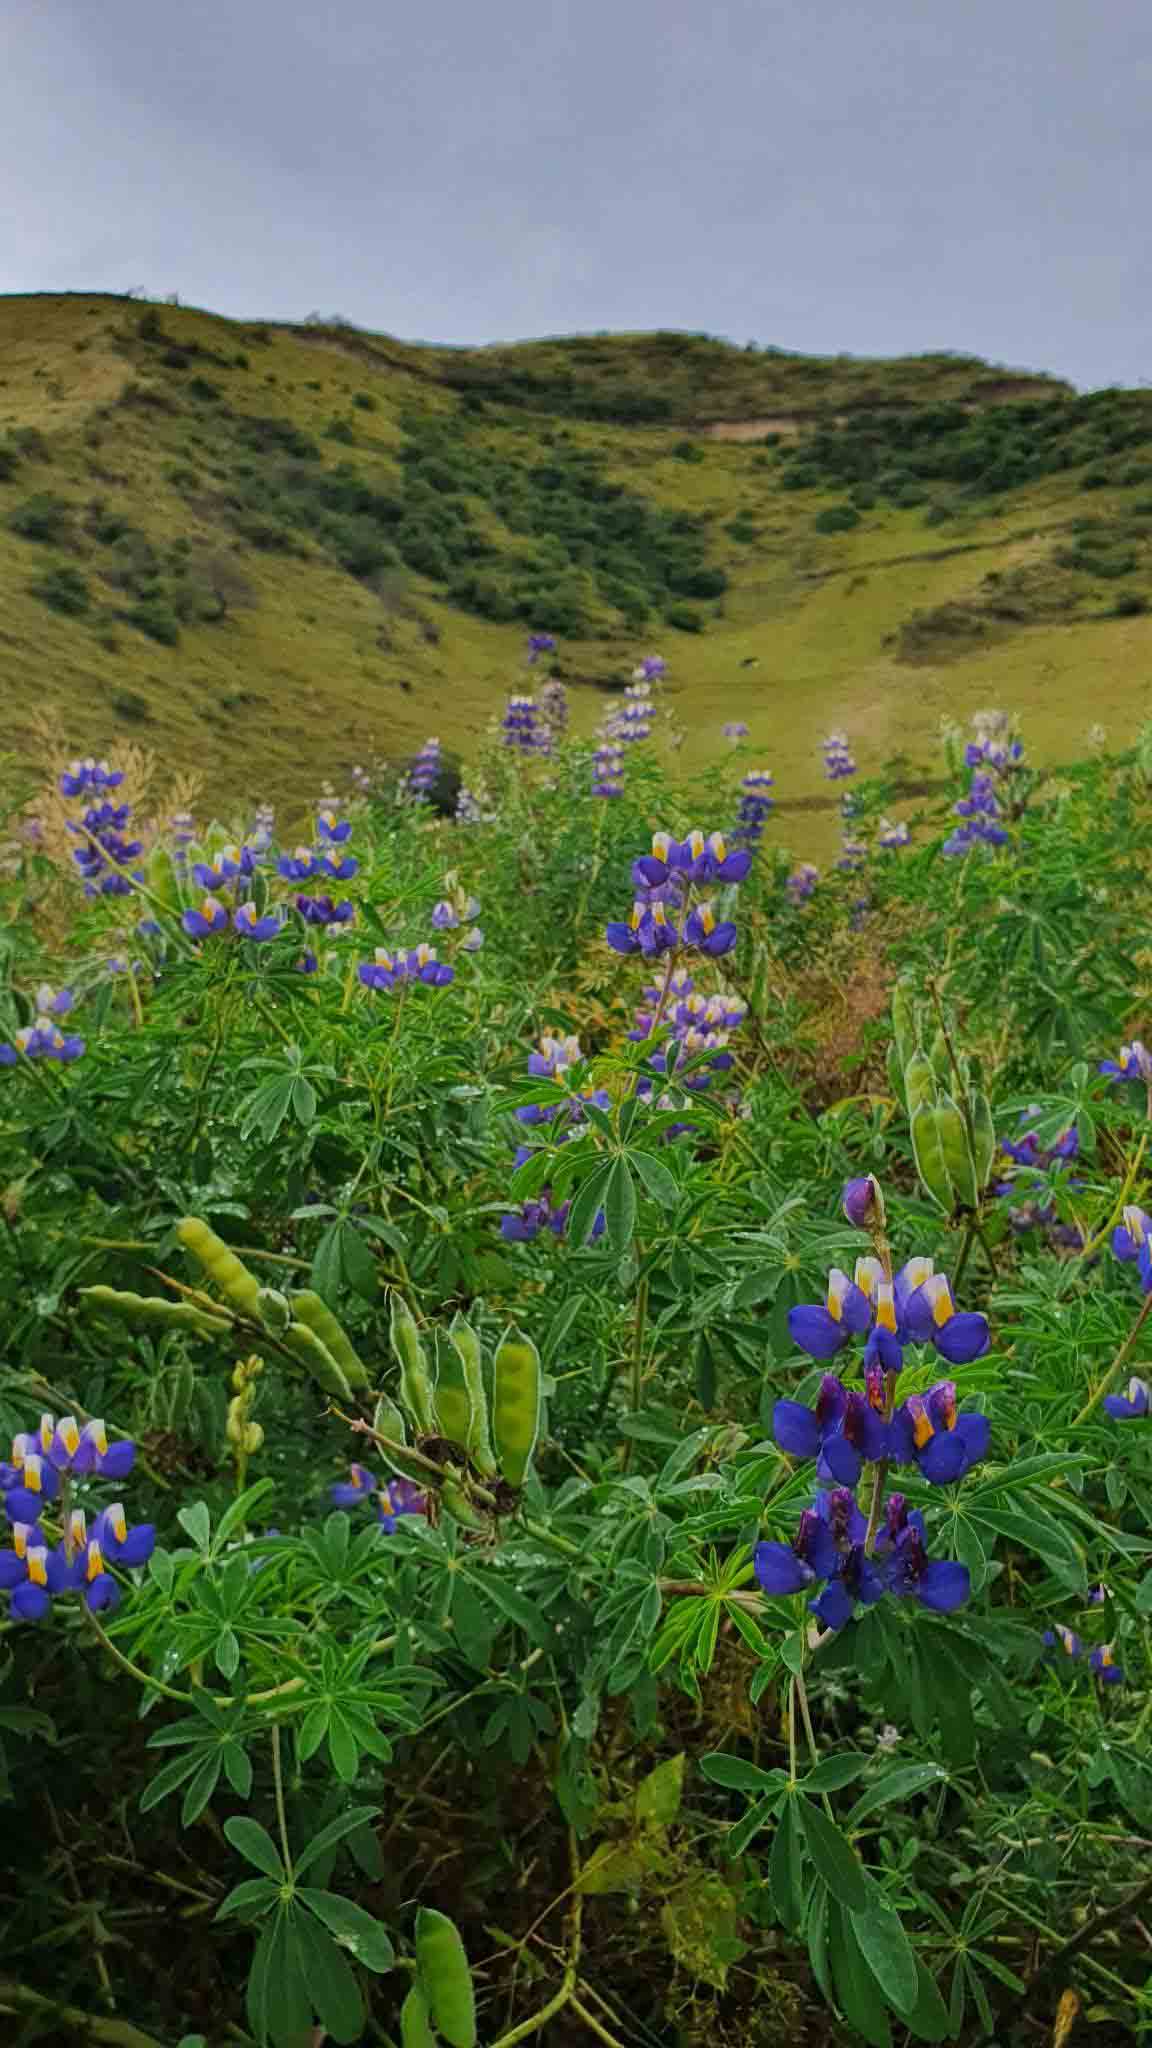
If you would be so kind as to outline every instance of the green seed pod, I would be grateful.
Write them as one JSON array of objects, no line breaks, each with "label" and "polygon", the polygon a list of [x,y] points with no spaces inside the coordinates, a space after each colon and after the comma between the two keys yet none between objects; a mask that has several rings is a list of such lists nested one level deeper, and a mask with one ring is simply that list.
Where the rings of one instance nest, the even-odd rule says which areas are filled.
[{"label": "green seed pod", "polygon": [[292,1293],[291,1306],[295,1319],[313,1330],[339,1364],[349,1385],[355,1389],[365,1389],[369,1383],[369,1375],[338,1319],[316,1293],[309,1289]]},{"label": "green seed pod", "polygon": [[966,1207],[975,1209],[979,1202],[975,1165],[963,1116],[954,1099],[949,1094],[943,1094],[935,1110],[938,1135],[947,1173],[955,1193],[956,1201]]},{"label": "green seed pod", "polygon": [[145,1297],[133,1292],[116,1290],[100,1284],[78,1290],[80,1298],[130,1323],[159,1325],[206,1337],[231,1334],[232,1324],[222,1316],[216,1316],[188,1301],[173,1301],[163,1297]]},{"label": "green seed pod", "polygon": [[250,1421],[245,1426],[242,1439],[242,1448],[247,1455],[251,1456],[260,1450],[264,1442],[264,1431],[262,1425],[254,1421]]},{"label": "green seed pod", "polygon": [[928,1196],[946,1214],[951,1214],[956,1201],[946,1163],[937,1122],[937,1110],[935,1104],[923,1104],[913,1112],[910,1121],[912,1143],[920,1180]]},{"label": "green seed pod", "polygon": [[419,1985],[414,1983],[405,1998],[400,2014],[401,2048],[439,2048],[430,2024],[427,2000]]},{"label": "green seed pod", "polygon": [[[394,1445],[400,1447],[407,1445],[407,1429],[404,1418],[395,1403],[386,1394],[377,1398],[373,1419],[373,1429]],[[380,1457],[390,1470],[426,1488],[431,1477],[427,1469],[414,1459],[404,1457],[401,1448],[391,1452],[378,1445]]]},{"label": "green seed pod", "polygon": [[952,1079],[952,1067],[947,1040],[942,1030],[938,1029],[934,1036],[928,1054],[934,1071],[940,1082],[947,1083]]},{"label": "green seed pod", "polygon": [[169,849],[158,845],[149,858],[146,869],[147,884],[153,896],[165,910],[174,915],[179,912],[181,903],[180,885]]},{"label": "green seed pod", "polygon": [[909,1114],[913,1115],[921,1107],[935,1102],[938,1091],[936,1074],[931,1062],[924,1052],[917,1050],[906,1065],[904,1071],[904,1091]]},{"label": "green seed pod", "polygon": [[177,1238],[195,1257],[229,1304],[239,1312],[251,1316],[256,1315],[260,1284],[256,1278],[204,1220],[194,1217],[181,1219],[176,1228]]},{"label": "green seed pod", "polygon": [[895,1100],[906,1108],[904,1068],[895,1041],[889,1043],[886,1058],[886,1068],[889,1087]]},{"label": "green seed pod", "polygon": [[287,1298],[277,1290],[269,1288],[261,1288],[257,1296],[256,1311],[258,1317],[269,1331],[276,1335],[282,1335],[293,1320],[292,1310]]},{"label": "green seed pod", "polygon": [[433,1402],[438,1433],[462,1451],[466,1452],[471,1416],[471,1403],[461,1358],[443,1330],[435,1330],[434,1335],[435,1379]]},{"label": "green seed pod", "polygon": [[420,1987],[424,1994],[435,2026],[452,2048],[476,2048],[477,2036],[473,1987],[466,1953],[458,1930],[448,1917],[433,1909],[421,1908],[416,1917],[415,1943]]},{"label": "green seed pod", "polygon": [[289,1326],[281,1340],[294,1357],[301,1363],[324,1391],[346,1402],[351,1402],[352,1392],[340,1367],[320,1339],[305,1325],[293,1322]]},{"label": "green seed pod", "polygon": [[486,1476],[494,1476],[497,1468],[490,1441],[488,1403],[484,1382],[481,1344],[478,1334],[458,1311],[448,1329],[448,1338],[460,1357],[470,1398],[470,1418],[468,1439],[465,1447],[474,1466]]},{"label": "green seed pod", "polygon": [[891,1003],[891,1014],[893,1035],[896,1053],[902,1071],[919,1047],[919,1034],[917,1013],[911,989],[907,982],[898,981],[893,989]]},{"label": "green seed pod", "polygon": [[997,1138],[990,1103],[983,1091],[977,1090],[970,1097],[970,1106],[972,1118],[977,1188],[982,1193],[990,1178],[997,1151]]},{"label": "green seed pod", "polygon": [[416,1322],[403,1298],[393,1289],[390,1300],[390,1337],[393,1350],[401,1368],[399,1390],[401,1406],[406,1410],[421,1435],[435,1434],[432,1387],[427,1360]]},{"label": "green seed pod", "polygon": [[521,1487],[537,1441],[541,1421],[542,1379],[539,1356],[532,1341],[513,1329],[505,1335],[495,1353],[492,1420],[494,1441],[500,1472],[510,1487]]},{"label": "green seed pod", "polygon": [[441,1497],[445,1507],[452,1515],[454,1519],[465,1527],[482,1531],[488,1527],[483,1518],[472,1504],[460,1483],[456,1479],[446,1478],[441,1481]]}]

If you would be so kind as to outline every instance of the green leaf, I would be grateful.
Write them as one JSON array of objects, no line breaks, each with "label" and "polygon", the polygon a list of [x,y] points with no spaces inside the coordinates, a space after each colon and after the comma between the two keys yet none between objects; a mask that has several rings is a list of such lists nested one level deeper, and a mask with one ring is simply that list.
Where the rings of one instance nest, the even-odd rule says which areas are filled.
[{"label": "green leaf", "polygon": [[315,1249],[310,1275],[311,1287],[331,1306],[336,1306],[340,1293],[342,1274],[341,1239],[343,1225],[341,1219],[337,1219],[325,1229]]},{"label": "green leaf", "polygon": [[597,1214],[601,1207],[612,1168],[610,1164],[599,1163],[581,1184],[578,1193],[573,1197],[568,1219],[567,1232],[568,1240],[574,1248],[581,1249],[585,1246]]},{"label": "green leaf", "polygon": [[350,1953],[365,1967],[377,1973],[384,1973],[394,1968],[395,1952],[387,1931],[373,1916],[358,1905],[334,1893],[301,1886],[296,1895]]},{"label": "green leaf", "polygon": [[234,1816],[224,1822],[223,1833],[233,1848],[268,1877],[283,1881],[286,1875],[280,1854],[268,1832],[257,1822],[246,1816]]},{"label": "green leaf", "polygon": [[869,1758],[858,1752],[842,1752],[830,1756],[817,1763],[802,1782],[802,1788],[806,1791],[828,1791],[842,1788],[860,1776],[868,1766]]},{"label": "green leaf", "polygon": [[199,1501],[177,1511],[177,1520],[202,1556],[207,1552],[210,1543],[211,1525],[209,1510],[205,1502]]},{"label": "green leaf", "polygon": [[295,1859],[295,1870],[298,1877],[345,1837],[377,1815],[380,1810],[374,1806],[357,1806],[330,1822],[313,1837]]},{"label": "green leaf", "polygon": [[674,1177],[665,1165],[651,1154],[644,1151],[630,1151],[627,1156],[631,1165],[639,1176],[650,1196],[664,1207],[674,1207],[679,1198],[679,1190]]},{"label": "green leaf", "polygon": [[223,1629],[214,1647],[214,1661],[222,1677],[229,1680],[234,1676],[240,1661],[240,1652],[239,1641],[231,1627]]},{"label": "green leaf", "polygon": [[782,1805],[770,1852],[767,1875],[770,1898],[782,1926],[791,1933],[799,1934],[803,1919],[802,1862],[801,1842],[796,1822],[794,1798],[787,1798]]},{"label": "green leaf", "polygon": [[292,1109],[297,1122],[303,1127],[307,1127],[313,1122],[316,1111],[316,1093],[310,1082],[302,1075],[294,1080],[292,1092]]},{"label": "green leaf", "polygon": [[253,1774],[250,1759],[240,1741],[228,1741],[220,1751],[225,1773],[232,1788],[240,1798],[247,1798],[250,1794]]},{"label": "green leaf", "polygon": [[377,1291],[378,1273],[376,1262],[367,1244],[356,1227],[347,1220],[340,1224],[339,1251],[342,1276],[349,1289],[367,1302],[373,1302]]},{"label": "green leaf", "polygon": [[627,1160],[619,1156],[612,1165],[606,1185],[603,1204],[606,1221],[607,1242],[616,1250],[622,1250],[630,1244],[634,1230],[636,1210],[635,1188]]},{"label": "green leaf", "polygon": [[887,2000],[901,2015],[915,2004],[918,1990],[917,1958],[896,1912],[877,1894],[870,1901],[864,1912],[852,1914],[852,1924],[863,1955]]},{"label": "green leaf", "polygon": [[[900,2016],[910,2033],[919,2039],[931,2042],[938,2042],[951,2039],[958,2028],[954,2028],[935,1979],[921,1958],[916,1956],[917,1986],[915,1999],[911,2006],[901,2011]],[[1021,1984],[1019,1988],[1022,1992],[1025,1987]]]},{"label": "green leaf", "polygon": [[948,1775],[940,1766],[930,1763],[892,1766],[876,1778],[864,1792],[847,1817],[846,1825],[849,1830],[857,1829],[862,1821],[882,1806],[893,1801],[903,1801],[929,1785],[940,1784]]},{"label": "green leaf", "polygon": [[265,1877],[244,1880],[230,1891],[218,1908],[214,1917],[218,1920],[236,1916],[250,1918],[274,1905],[280,1895],[280,1887]]},{"label": "green leaf", "polygon": [[193,1824],[207,1806],[216,1788],[222,1767],[222,1753],[218,1750],[202,1758],[195,1774],[189,1783],[182,1803],[181,1816],[182,1824],[187,1827]]},{"label": "green leaf", "polygon": [[237,1529],[246,1526],[256,1506],[275,1490],[276,1482],[272,1479],[264,1478],[247,1488],[231,1502],[217,1526],[214,1547],[218,1553]]},{"label": "green leaf", "polygon": [[771,1793],[786,1784],[786,1774],[781,1770],[767,1771],[743,1759],[725,1752],[710,1752],[699,1758],[699,1767],[703,1775],[712,1782],[730,1789],[746,1791],[751,1794]]},{"label": "green leaf", "polygon": [[344,1784],[351,1784],[355,1779],[359,1769],[361,1749],[353,1726],[347,1715],[339,1707],[332,1707],[327,1734],[329,1753],[337,1776]]},{"label": "green leaf", "polygon": [[261,2042],[270,2039],[276,2048],[299,2048],[300,2040],[311,2027],[313,2011],[301,1967],[298,1947],[290,1940],[290,1914],[283,1906],[261,1932],[251,1968],[248,1987],[247,2010],[252,2029]]},{"label": "green leaf", "polygon": [[359,2040],[364,2024],[364,2006],[358,1983],[345,1955],[323,1925],[306,1912],[294,1916],[292,1932],[313,2006],[321,2022],[337,2044],[349,2044]]},{"label": "green leaf", "polygon": [[829,1901],[828,1949],[837,2001],[848,2023],[873,2048],[890,2048],[891,2034],[888,2013],[876,1981],[865,1960],[854,1932],[850,1914],[833,1897]]},{"label": "green leaf", "polygon": [[666,1760],[652,1770],[637,1786],[635,1794],[635,1811],[638,1819],[667,1825],[675,1820],[681,1804],[686,1756],[681,1753]]},{"label": "green leaf", "polygon": [[821,1809],[802,1796],[797,1802],[798,1818],[811,1859],[833,1897],[850,1912],[864,1912],[872,1895],[869,1882],[858,1858],[846,1838]]}]

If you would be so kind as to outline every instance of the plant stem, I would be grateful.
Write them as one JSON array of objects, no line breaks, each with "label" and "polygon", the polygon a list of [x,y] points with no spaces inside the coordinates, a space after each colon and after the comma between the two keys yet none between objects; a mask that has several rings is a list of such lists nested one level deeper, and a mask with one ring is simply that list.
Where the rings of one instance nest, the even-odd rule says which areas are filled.
[{"label": "plant stem", "polygon": [[90,2015],[75,2007],[59,2003],[15,1981],[0,1978],[0,2011],[22,2011],[59,2021],[67,2026],[74,2039],[103,2044],[108,2048],[163,2048],[163,2044],[153,2035],[144,2032],[129,2022]]},{"label": "plant stem", "polygon": [[282,1857],[286,1873],[291,1877],[293,1872],[293,1864],[290,1850],[286,1818],[280,1748],[280,1729],[278,1723],[273,1723],[271,1733],[275,1799]]},{"label": "plant stem", "polygon": [[563,1981],[558,1991],[538,2012],[500,2036],[491,2048],[507,2048],[540,2032],[552,2018],[571,2003],[577,1983],[581,1951],[583,1896],[579,1889],[581,1870],[574,1836],[570,1833],[569,1848],[574,1886],[570,1914],[568,1944]]},{"label": "plant stem", "polygon": [[1127,1361],[1142,1327],[1152,1309],[1152,1292],[1145,1297],[1133,1326],[1107,1372],[1085,1405],[1075,1417],[1072,1424],[1073,1429],[1085,1421],[1119,1377]]},{"label": "plant stem", "polygon": [[83,1612],[89,1625],[105,1650],[117,1665],[138,1682],[168,1698],[183,1704],[193,1704],[193,1695],[189,1692],[174,1688],[143,1670],[128,1659],[110,1639],[94,1613],[84,1603]]}]

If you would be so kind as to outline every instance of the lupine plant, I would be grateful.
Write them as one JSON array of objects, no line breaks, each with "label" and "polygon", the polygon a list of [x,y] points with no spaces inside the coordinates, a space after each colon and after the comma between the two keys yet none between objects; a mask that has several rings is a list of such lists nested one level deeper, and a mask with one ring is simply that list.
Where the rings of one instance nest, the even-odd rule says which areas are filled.
[{"label": "lupine plant", "polygon": [[[830,737],[828,779],[852,782],[850,866],[836,866],[837,791],[820,842],[775,850],[770,775],[726,747],[700,773],[669,765],[660,656],[621,661],[607,726],[594,741],[571,731],[551,678],[492,733],[442,817],[440,744],[297,809],[258,790],[218,822],[205,795],[154,806],[97,754],[55,771],[42,816],[15,785],[0,983],[0,1278],[7,1330],[0,1375],[0,1799],[10,1856],[0,2008],[14,2039],[104,2040],[122,2048],[379,2041],[407,2048],[598,2040],[609,2046],[1070,2040],[1076,2016],[1118,2041],[1146,2034],[1152,1426],[1152,1009],[1141,915],[1152,828],[1145,746],[1041,775],[998,714],[946,754],[944,791],[896,828],[885,765]],[[561,668],[551,634],[532,634],[521,671]]]}]

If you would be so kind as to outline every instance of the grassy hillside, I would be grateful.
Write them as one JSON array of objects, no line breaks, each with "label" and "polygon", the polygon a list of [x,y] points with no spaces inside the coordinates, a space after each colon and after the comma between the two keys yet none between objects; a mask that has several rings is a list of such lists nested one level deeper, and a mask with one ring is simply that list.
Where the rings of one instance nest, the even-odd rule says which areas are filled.
[{"label": "grassy hillside", "polygon": [[1079,399],[1063,384],[944,354],[887,362],[798,357],[679,334],[584,336],[481,350],[409,345],[340,325],[266,326],[94,294],[0,299],[0,592],[10,744],[26,745],[34,716],[46,712],[80,750],[132,736],[201,768],[214,790],[283,796],[374,755],[400,759],[431,731],[466,754],[514,681],[529,626],[557,632],[580,726],[589,731],[640,652],[658,649],[672,662],[670,693],[696,756],[718,749],[721,720],[741,716],[786,798],[819,793],[818,739],[831,724],[850,728],[863,769],[927,755],[941,717],[1003,700],[1026,715],[1033,744],[1052,759],[1079,749],[1094,722],[1118,731],[1147,715],[1152,585],[1152,394],[1112,392]]}]

